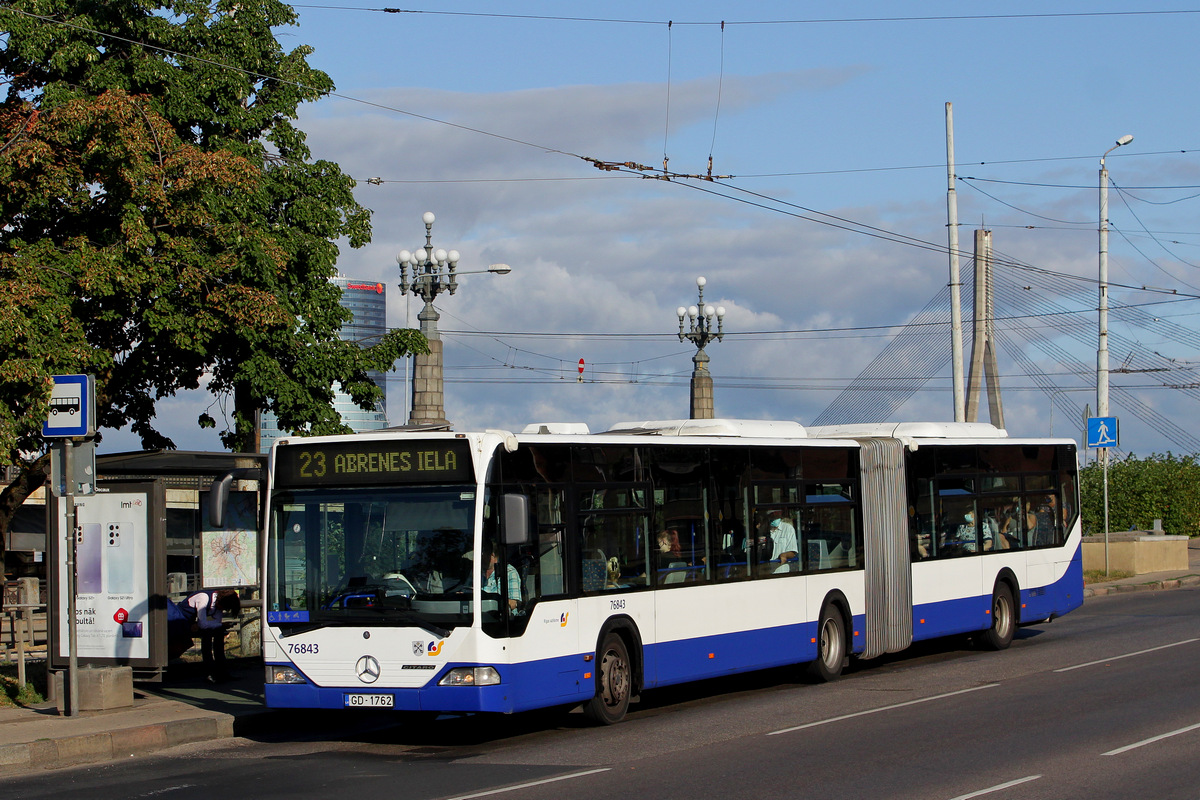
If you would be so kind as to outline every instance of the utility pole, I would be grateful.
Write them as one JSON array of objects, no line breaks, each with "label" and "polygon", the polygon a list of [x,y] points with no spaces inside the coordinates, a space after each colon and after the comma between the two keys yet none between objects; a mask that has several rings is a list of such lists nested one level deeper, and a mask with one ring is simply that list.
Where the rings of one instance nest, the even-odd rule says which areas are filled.
[{"label": "utility pole", "polygon": [[1109,361],[1108,338],[1108,188],[1109,176],[1106,164],[1106,156],[1119,147],[1129,144],[1133,139],[1133,135],[1123,135],[1101,156],[1099,176],[1099,297],[1097,369],[1097,417],[1109,417]]},{"label": "utility pole", "polygon": [[947,218],[949,265],[951,297],[952,353],[952,369],[954,420],[959,423],[966,419],[964,398],[962,324],[960,288],[961,284],[960,273],[957,200],[955,184],[955,169],[952,102],[945,103],[946,124],[947,170],[948,189],[947,194]]}]

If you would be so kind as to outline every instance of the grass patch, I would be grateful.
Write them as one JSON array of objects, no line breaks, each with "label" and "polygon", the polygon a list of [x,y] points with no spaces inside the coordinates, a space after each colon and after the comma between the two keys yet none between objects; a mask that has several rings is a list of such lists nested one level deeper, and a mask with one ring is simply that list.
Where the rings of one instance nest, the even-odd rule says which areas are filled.
[{"label": "grass patch", "polygon": [[27,663],[26,670],[27,683],[22,686],[18,684],[16,663],[0,663],[0,707],[29,706],[45,702],[46,684],[45,664],[41,663]]},{"label": "grass patch", "polygon": [[1103,570],[1084,570],[1084,584],[1099,583],[1132,577],[1135,573],[1117,570],[1112,570],[1106,574]]}]

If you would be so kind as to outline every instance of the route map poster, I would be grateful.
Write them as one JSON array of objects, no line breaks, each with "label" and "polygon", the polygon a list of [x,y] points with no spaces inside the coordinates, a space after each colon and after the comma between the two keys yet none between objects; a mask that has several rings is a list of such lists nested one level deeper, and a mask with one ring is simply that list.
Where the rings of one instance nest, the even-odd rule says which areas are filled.
[{"label": "route map poster", "polygon": [[232,587],[258,587],[258,528],[257,524],[258,498],[256,492],[230,492],[223,529],[213,528],[209,522],[207,497],[202,504],[204,518],[200,545],[201,585],[205,588]]}]

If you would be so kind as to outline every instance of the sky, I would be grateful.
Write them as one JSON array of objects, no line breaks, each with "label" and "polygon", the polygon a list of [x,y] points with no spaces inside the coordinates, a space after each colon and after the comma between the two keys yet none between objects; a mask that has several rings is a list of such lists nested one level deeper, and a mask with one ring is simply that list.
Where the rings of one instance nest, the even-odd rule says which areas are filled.
[{"label": "sky", "polygon": [[[300,110],[314,157],[335,161],[357,181],[356,198],[373,211],[373,241],[357,251],[342,243],[339,271],[350,278],[387,282],[390,325],[416,328],[420,303],[399,293],[396,253],[424,244],[423,212],[434,212],[433,246],[461,251],[461,273],[509,263],[510,275],[465,275],[456,294],[437,297],[445,355],[445,412],[456,429],[519,429],[534,422],[585,422],[596,432],[621,421],[686,418],[694,345],[679,341],[676,308],[697,303],[696,277],[706,277],[705,302],[726,308],[723,340],[708,344],[717,417],[796,420],[809,425],[950,282],[947,243],[947,103],[951,103],[964,303],[969,300],[973,230],[987,228],[996,251],[998,357],[1006,427],[1011,435],[1081,437],[1085,406],[1096,407],[1099,158],[1124,134],[1135,140],[1109,154],[1109,303],[1111,344],[1112,414],[1121,420],[1121,450],[1142,454],[1200,450],[1190,435],[1200,393],[1162,387],[1195,385],[1200,353],[1187,336],[1200,336],[1200,112],[1195,85],[1200,8],[1163,0],[1131,13],[1129,4],[1049,2],[665,2],[447,2],[390,13],[342,0],[296,5],[300,24],[277,32],[285,49],[311,45],[310,64],[330,74],[337,92]],[[925,337],[930,350],[898,354],[888,376],[919,389],[890,416],[897,421],[954,419],[949,331],[939,325]],[[221,405],[201,391],[159,403],[164,430],[182,449],[221,449],[216,435],[193,424],[205,409],[221,420]],[[406,422],[409,389],[403,363],[387,381],[389,419]],[[101,452],[141,449],[129,431],[109,432]],[[710,157],[715,180],[647,178],[664,167],[680,175],[706,174]],[[641,172],[598,170],[588,159],[648,166]]]}]

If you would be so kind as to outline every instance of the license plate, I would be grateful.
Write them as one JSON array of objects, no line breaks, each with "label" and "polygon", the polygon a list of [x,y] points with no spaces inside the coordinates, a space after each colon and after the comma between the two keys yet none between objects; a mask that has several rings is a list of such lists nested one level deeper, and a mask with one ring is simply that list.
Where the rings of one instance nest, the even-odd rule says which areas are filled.
[{"label": "license plate", "polygon": [[347,707],[361,707],[390,708],[394,707],[394,696],[391,694],[344,694],[344,705]]}]

